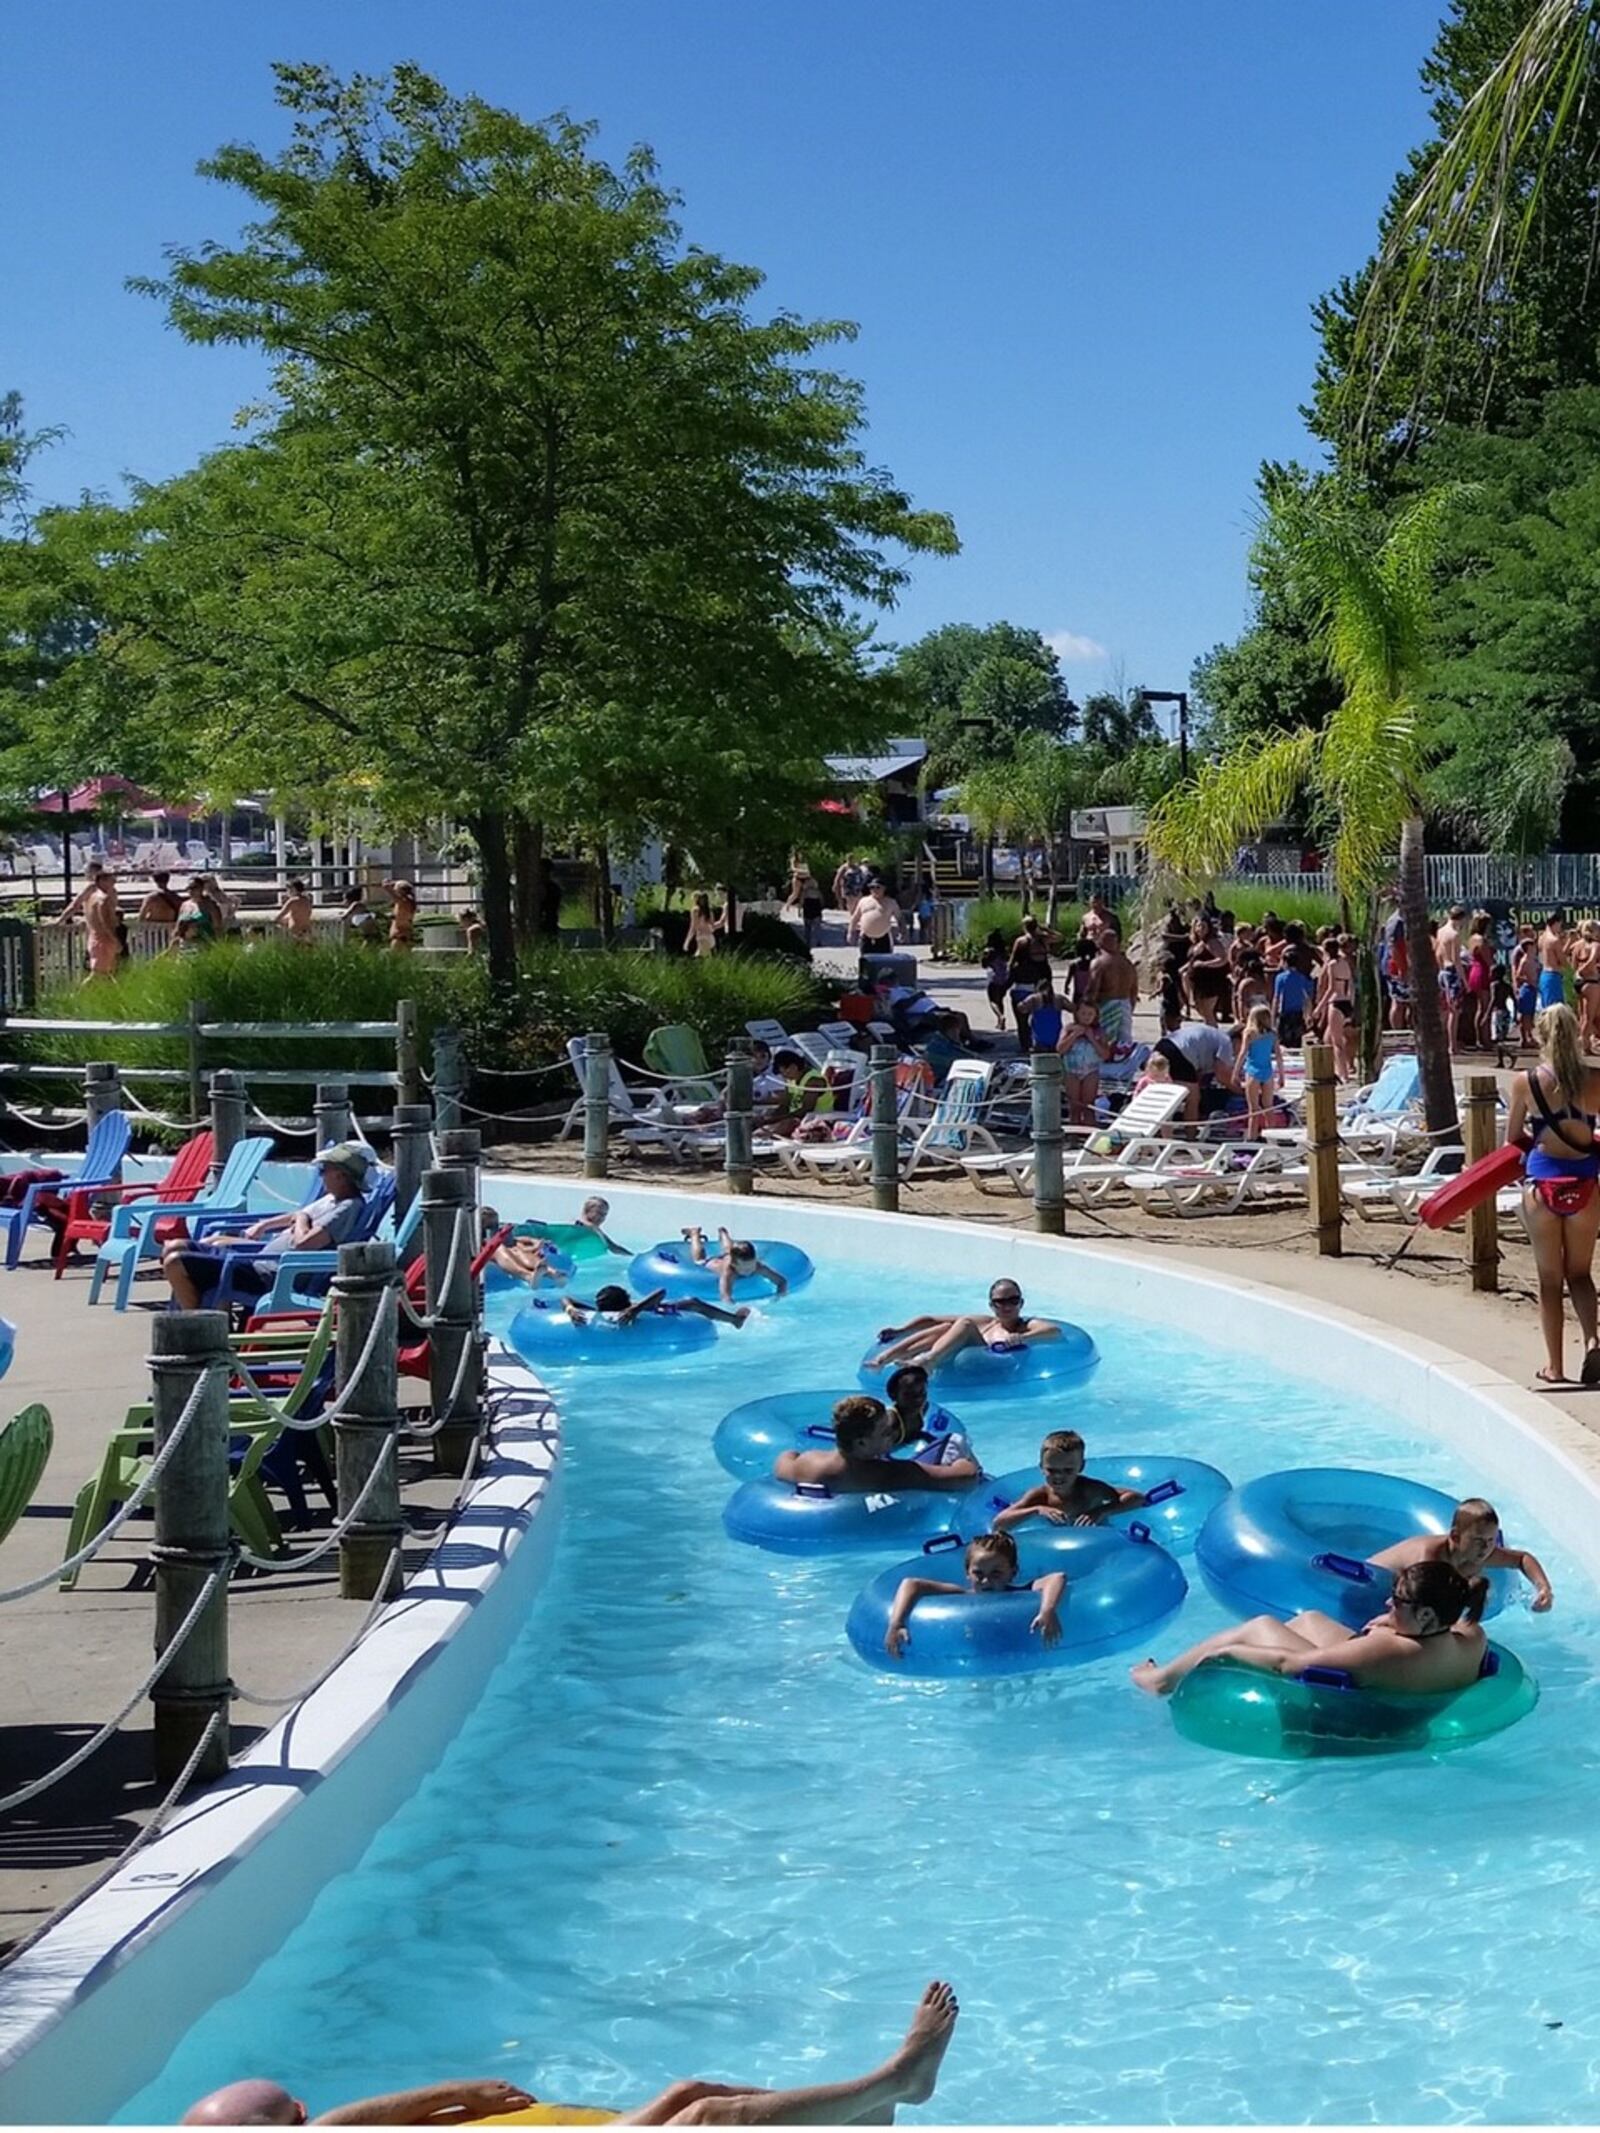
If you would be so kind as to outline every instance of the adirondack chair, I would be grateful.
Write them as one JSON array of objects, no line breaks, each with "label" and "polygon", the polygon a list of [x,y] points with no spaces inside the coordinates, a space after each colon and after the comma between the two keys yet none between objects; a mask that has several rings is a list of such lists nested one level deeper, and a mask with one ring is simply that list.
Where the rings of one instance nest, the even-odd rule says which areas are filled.
[{"label": "adirondack chair", "polygon": [[0,1210],[6,1229],[5,1265],[12,1270],[19,1263],[24,1236],[32,1223],[42,1219],[41,1202],[59,1208],[66,1193],[88,1187],[114,1187],[120,1183],[121,1165],[131,1139],[131,1123],[126,1113],[117,1109],[102,1115],[89,1136],[84,1154],[69,1176],[52,1184],[29,1185],[19,1206]]},{"label": "adirondack chair", "polygon": [[[276,1279],[260,1308],[266,1312],[320,1309],[330,1282],[338,1270],[338,1251],[286,1251],[278,1255]],[[422,1210],[419,1193],[397,1225],[393,1219],[392,1188],[389,1207],[373,1234],[374,1241],[393,1241],[398,1256],[407,1250],[420,1227]]]},{"label": "adirondack chair", "polygon": [[113,1210],[108,1235],[98,1251],[89,1291],[89,1303],[95,1303],[107,1278],[115,1268],[114,1309],[126,1311],[139,1265],[156,1265],[161,1251],[160,1233],[164,1225],[183,1220],[196,1242],[202,1240],[206,1221],[236,1220],[247,1211],[250,1190],[273,1145],[269,1136],[247,1138],[236,1144],[215,1184],[185,1201],[125,1201]]},{"label": "adirondack chair", "polygon": [[718,1099],[715,1072],[707,1058],[699,1034],[687,1025],[664,1025],[650,1031],[643,1048],[645,1066],[685,1091],[680,1101],[699,1104],[715,1103]]},{"label": "adirondack chair", "polygon": [[[262,1466],[284,1430],[279,1415],[240,1382],[229,1394],[230,1467],[229,1517],[232,1528],[253,1552],[269,1556],[282,1550],[282,1532],[261,1478]],[[239,1335],[232,1345],[264,1386],[269,1378],[292,1378],[281,1391],[271,1386],[272,1406],[299,1420],[324,1404],[332,1366],[333,1311],[329,1305],[313,1327],[288,1334],[269,1332]],[[148,1402],[130,1407],[107,1443],[99,1466],[78,1491],[63,1555],[69,1560],[95,1536],[146,1477],[154,1457],[153,1410]],[[60,1589],[73,1589],[82,1565],[75,1565],[60,1574]]]},{"label": "adirondack chair", "polygon": [[[253,1305],[263,1300],[255,1291],[246,1298],[237,1286],[235,1277],[240,1266],[253,1263],[266,1251],[269,1239],[229,1245],[220,1255],[219,1279],[208,1303],[209,1308],[225,1310],[240,1301],[248,1301]],[[392,1207],[395,1185],[393,1169],[382,1168],[375,1172],[363,1195],[362,1211],[344,1242],[367,1242],[375,1236]]]},{"label": "adirondack chair", "polygon": [[[67,1212],[55,1255],[55,1278],[60,1279],[79,1242],[89,1242],[98,1247],[108,1239],[111,1228],[109,1206],[144,1198],[165,1205],[192,1199],[204,1189],[215,1142],[209,1128],[194,1135],[177,1151],[165,1176],[157,1184],[133,1183],[112,1187],[68,1187],[62,1195]],[[154,1231],[160,1245],[184,1227],[182,1217],[163,1214]],[[108,1207],[105,1215],[92,1212],[96,1205]],[[98,1290],[92,1289],[91,1302]]]},{"label": "adirondack chair", "polygon": [[[402,1341],[397,1352],[397,1367],[400,1375],[428,1379],[431,1369],[431,1344],[428,1335],[424,1334],[409,1341]],[[407,1266],[404,1277],[404,1294],[413,1309],[420,1313],[426,1302],[426,1256],[419,1255]],[[512,1232],[512,1225],[504,1224],[481,1244],[470,1263],[470,1274],[474,1280],[479,1278],[499,1247]]]},{"label": "adirondack chair", "polygon": [[5,1539],[27,1510],[49,1459],[53,1443],[53,1428],[48,1409],[35,1403],[20,1411],[0,1433],[0,1543]]}]

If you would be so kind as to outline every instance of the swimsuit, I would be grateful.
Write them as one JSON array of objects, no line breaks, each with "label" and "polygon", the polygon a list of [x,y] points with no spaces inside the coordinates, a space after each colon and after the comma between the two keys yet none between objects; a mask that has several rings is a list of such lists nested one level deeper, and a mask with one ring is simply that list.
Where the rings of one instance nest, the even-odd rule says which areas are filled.
[{"label": "swimsuit", "polygon": [[[1563,1122],[1572,1120],[1595,1132],[1597,1122],[1591,1115],[1572,1108],[1552,1109],[1536,1073],[1528,1073],[1529,1097],[1539,1116],[1531,1125],[1533,1143],[1526,1160],[1525,1173],[1528,1186],[1550,1212],[1565,1218],[1583,1210],[1592,1201],[1600,1175],[1600,1144],[1585,1150],[1572,1145],[1560,1131]],[[1562,1152],[1546,1151],[1539,1138],[1549,1127]]]},{"label": "swimsuit", "polygon": [[1081,1037],[1074,1040],[1063,1057],[1063,1071],[1068,1074],[1081,1077],[1098,1073],[1103,1061],[1098,1048],[1089,1037]]},{"label": "swimsuit", "polygon": [[1540,1008],[1563,1003],[1565,996],[1563,977],[1560,971],[1541,967],[1538,980],[1538,1002]]},{"label": "swimsuit", "polygon": [[1269,1032],[1251,1038],[1246,1048],[1245,1063],[1245,1078],[1260,1084],[1268,1084],[1273,1080],[1275,1040]]}]

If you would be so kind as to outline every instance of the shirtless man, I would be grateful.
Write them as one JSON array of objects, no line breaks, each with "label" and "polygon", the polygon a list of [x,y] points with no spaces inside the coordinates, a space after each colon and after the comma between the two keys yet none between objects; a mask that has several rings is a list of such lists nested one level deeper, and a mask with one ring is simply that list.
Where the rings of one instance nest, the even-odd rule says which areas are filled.
[{"label": "shirtless man", "polygon": [[[780,2091],[683,2079],[614,2122],[643,2125],[835,2125],[892,2123],[897,2107],[924,2104],[932,2097],[960,2009],[952,1987],[936,1979],[924,1990],[902,2044],[874,2072],[842,2082]],[[351,2103],[310,2119],[306,2105],[277,2084],[261,2079],[234,2083],[203,2098],[185,2112],[181,2124],[224,2127],[319,2124],[388,2126],[461,2124],[531,2107],[534,2097],[499,2080],[452,2082]]]},{"label": "shirtless man", "polygon": [[305,881],[295,877],[289,884],[289,893],[273,917],[273,924],[281,929],[290,941],[298,945],[310,945],[313,941],[313,924],[314,906]]},{"label": "shirtless man", "polygon": [[1099,1027],[1115,1046],[1130,1042],[1133,1032],[1133,1013],[1139,994],[1137,968],[1124,951],[1120,928],[1115,918],[1108,917],[1101,926],[1095,955],[1090,965],[1085,1001],[1099,1009]]},{"label": "shirtless man", "polygon": [[392,900],[389,927],[389,946],[407,951],[415,946],[418,903],[414,886],[409,881],[393,880],[383,885]]},{"label": "shirtless man", "polygon": [[1466,989],[1462,964],[1463,946],[1462,927],[1468,913],[1462,905],[1451,906],[1446,919],[1438,928],[1434,943],[1448,1047],[1452,1052],[1456,1049],[1456,1031],[1458,1012]]},{"label": "shirtless man", "polygon": [[1060,1327],[1053,1321],[1027,1317],[1023,1311],[1023,1297],[1016,1282],[1004,1276],[991,1285],[988,1298],[991,1315],[924,1315],[897,1327],[884,1328],[879,1338],[887,1343],[863,1365],[869,1371],[887,1370],[903,1362],[918,1361],[930,1370],[962,1348],[987,1345],[1003,1352],[1025,1344],[1059,1337]]},{"label": "shirtless man", "polygon": [[168,871],[153,871],[151,877],[153,887],[138,907],[137,918],[140,923],[162,925],[176,927],[181,905],[179,897],[169,886],[170,878]]},{"label": "shirtless man", "polygon": [[1150,1658],[1131,1670],[1134,1682],[1149,1694],[1168,1696],[1195,1667],[1210,1658],[1225,1657],[1265,1672],[1294,1677],[1316,1668],[1345,1672],[1358,1686],[1411,1693],[1440,1693],[1465,1688],[1477,1679],[1485,1651],[1485,1634],[1476,1622],[1465,1619],[1472,1593],[1467,1580],[1447,1562],[1433,1561],[1410,1564],[1396,1573],[1389,1607],[1357,1634],[1317,1609],[1296,1615],[1287,1624],[1265,1614],[1218,1632],[1162,1666]]},{"label": "shirtless man", "polygon": [[1537,1000],[1539,1008],[1563,1003],[1565,999],[1564,969],[1569,957],[1569,945],[1564,911],[1558,907],[1548,918],[1538,940],[1539,973],[1537,983]]},{"label": "shirtless man", "polygon": [[949,1446],[954,1455],[937,1463],[891,1457],[904,1441],[901,1422],[895,1411],[870,1395],[849,1395],[833,1409],[834,1449],[781,1452],[773,1466],[774,1479],[796,1483],[825,1484],[834,1494],[902,1494],[907,1492],[965,1490],[982,1479],[982,1470],[967,1446]]},{"label": "shirtless man", "polygon": [[84,902],[83,913],[85,924],[89,980],[115,974],[122,952],[122,945],[119,929],[121,918],[114,877],[109,870],[102,869]]}]

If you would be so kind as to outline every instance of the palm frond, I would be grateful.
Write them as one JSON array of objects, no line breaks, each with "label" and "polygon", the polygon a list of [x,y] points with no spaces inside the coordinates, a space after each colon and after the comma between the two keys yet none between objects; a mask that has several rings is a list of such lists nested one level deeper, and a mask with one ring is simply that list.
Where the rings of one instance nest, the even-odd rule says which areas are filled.
[{"label": "palm frond", "polygon": [[1423,754],[1420,723],[1413,700],[1376,690],[1357,690],[1333,714],[1323,734],[1318,767],[1320,784],[1336,827],[1329,858],[1340,892],[1354,901],[1373,890],[1392,869],[1399,823],[1416,809]]},{"label": "palm frond", "polygon": [[1537,220],[1545,176],[1591,95],[1600,90],[1600,0],[1539,0],[1501,60],[1468,100],[1454,133],[1442,143],[1379,254],[1357,319],[1344,390],[1361,401],[1354,411],[1363,422],[1371,414],[1379,384],[1410,319],[1426,317],[1437,322],[1465,306],[1484,317],[1513,284]]},{"label": "palm frond", "polygon": [[1217,762],[1202,765],[1195,778],[1159,799],[1148,818],[1145,841],[1155,861],[1190,880],[1221,874],[1230,868],[1239,848],[1286,814],[1312,777],[1321,737],[1304,728],[1261,745],[1243,748]]}]

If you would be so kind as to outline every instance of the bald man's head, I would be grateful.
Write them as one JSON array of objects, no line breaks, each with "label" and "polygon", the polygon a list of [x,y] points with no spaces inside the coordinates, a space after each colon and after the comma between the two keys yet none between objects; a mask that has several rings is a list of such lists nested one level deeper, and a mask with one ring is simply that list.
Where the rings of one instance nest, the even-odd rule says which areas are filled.
[{"label": "bald man's head", "polygon": [[273,2125],[299,2125],[307,2123],[306,2107],[275,2082],[249,2078],[222,2087],[199,2100],[184,2113],[180,2123],[186,2125],[226,2127]]}]

